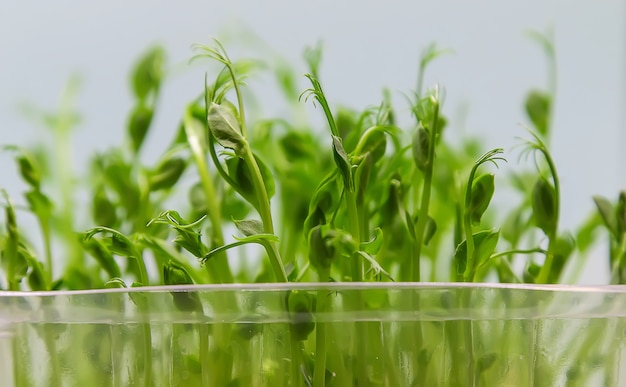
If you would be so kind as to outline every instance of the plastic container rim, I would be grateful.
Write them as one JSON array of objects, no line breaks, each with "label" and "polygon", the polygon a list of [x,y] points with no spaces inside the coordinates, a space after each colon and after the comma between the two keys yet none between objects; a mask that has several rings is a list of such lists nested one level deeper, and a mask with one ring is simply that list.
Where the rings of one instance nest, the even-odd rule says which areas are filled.
[{"label": "plastic container rim", "polygon": [[408,282],[330,282],[326,283],[312,282],[302,282],[300,283],[256,283],[181,285],[170,285],[148,286],[125,288],[111,288],[80,290],[34,291],[0,291],[0,297],[51,297],[96,294],[117,293],[168,292],[218,291],[223,292],[229,291],[234,292],[306,290],[326,289],[334,290],[403,289],[460,289],[464,288],[481,289],[496,289],[559,292],[592,293],[626,293],[626,285],[577,285],[547,284],[543,285],[531,284],[483,283],[439,282],[422,282],[418,283]]}]

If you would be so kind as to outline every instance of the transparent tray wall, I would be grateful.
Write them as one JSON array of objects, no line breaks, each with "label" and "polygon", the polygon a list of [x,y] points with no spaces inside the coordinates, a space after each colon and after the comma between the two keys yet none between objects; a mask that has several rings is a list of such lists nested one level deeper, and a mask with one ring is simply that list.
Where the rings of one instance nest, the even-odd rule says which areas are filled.
[{"label": "transparent tray wall", "polygon": [[438,284],[332,284],[321,289],[313,284],[290,285],[252,285],[141,288],[75,292],[39,293],[0,293],[0,375],[4,386],[302,386],[325,381],[327,386],[465,386],[626,386],[626,362],[621,358],[626,338],[626,290],[622,287],[581,287]]}]

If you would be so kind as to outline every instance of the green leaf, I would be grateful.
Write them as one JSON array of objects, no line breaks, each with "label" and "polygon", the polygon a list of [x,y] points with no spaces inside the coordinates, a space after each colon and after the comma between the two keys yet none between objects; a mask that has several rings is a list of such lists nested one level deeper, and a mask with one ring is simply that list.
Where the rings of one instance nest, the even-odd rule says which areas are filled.
[{"label": "green leaf", "polygon": [[626,238],[625,234],[626,232],[626,191],[621,191],[619,196],[618,201],[616,208],[617,229],[618,233],[622,238]]},{"label": "green leaf", "polygon": [[603,221],[601,217],[598,213],[594,213],[578,228],[576,236],[577,246],[579,250],[583,253],[587,252],[590,247],[594,246],[596,239],[596,231],[603,225]]},{"label": "green leaf", "polygon": [[113,278],[108,281],[104,283],[105,288],[126,288],[128,287],[125,283],[121,278],[117,277],[118,278]]},{"label": "green leaf", "polygon": [[206,200],[206,196],[203,189],[202,182],[198,181],[191,186],[188,193],[189,203],[194,211],[201,213],[207,211]]},{"label": "green leaf", "polygon": [[525,104],[526,113],[536,129],[544,137],[548,135],[551,110],[551,98],[549,94],[539,90],[532,90],[527,96]]},{"label": "green leaf", "polygon": [[553,236],[556,231],[557,225],[557,202],[555,188],[546,179],[542,177],[534,184],[532,195],[532,205],[535,222],[537,227],[539,228],[549,237]]},{"label": "green leaf", "polygon": [[541,266],[534,262],[529,262],[525,269],[523,273],[523,281],[526,283],[535,283],[538,276],[541,270]]},{"label": "green leaf", "polygon": [[[258,209],[259,206],[258,201],[253,183],[252,175],[247,163],[242,159],[238,157],[232,157],[226,160],[226,164],[229,175],[232,181],[233,187],[242,197],[256,208]],[[264,162],[255,154],[254,156],[260,171],[269,199],[275,194],[275,184],[273,176],[271,172]]]},{"label": "green leaf", "polygon": [[375,236],[369,241],[360,243],[359,249],[364,252],[371,255],[375,255],[379,252],[382,247],[384,241],[383,234],[383,230],[378,227],[375,230]]},{"label": "green leaf", "polygon": [[139,102],[133,109],[130,115],[127,126],[128,133],[132,149],[134,153],[138,152],[144,142],[146,136],[150,127],[153,117],[153,108],[148,106],[144,102]]},{"label": "green leaf", "polygon": [[319,225],[312,228],[308,235],[309,261],[313,267],[317,269],[320,272],[324,272],[329,268],[330,268],[337,255],[335,247],[332,243],[332,237],[328,232],[328,228]]},{"label": "green leaf", "polygon": [[165,57],[165,51],[160,47],[153,47],[140,58],[136,64],[132,73],[132,85],[133,91],[137,99],[144,100],[151,94],[156,94],[159,88],[164,73]]},{"label": "green leaf", "polygon": [[515,209],[508,214],[505,219],[501,231],[502,237],[513,246],[517,246],[524,233],[524,230],[527,230],[530,216],[530,212],[527,206],[523,205]]},{"label": "green leaf", "polygon": [[103,270],[111,277],[121,277],[121,271],[111,252],[101,240],[95,238],[87,239],[82,238],[81,243],[86,252],[92,256],[98,263]]},{"label": "green leaf", "polygon": [[194,269],[182,255],[182,252],[178,251],[175,246],[173,246],[168,242],[160,238],[144,233],[136,234],[137,242],[146,248],[152,251],[158,264],[163,266],[167,265],[171,260],[175,265],[183,267],[190,276],[194,283],[200,283],[204,281],[202,277],[198,275]]},{"label": "green leaf", "polygon": [[53,205],[49,198],[39,190],[31,190],[24,195],[29,205],[32,212],[42,219],[49,219],[52,213]]},{"label": "green leaf", "polygon": [[409,212],[405,210],[404,211],[404,223],[407,230],[412,239],[414,240],[416,239],[416,235],[415,224]]},{"label": "green leaf", "polygon": [[191,223],[186,222],[177,211],[169,210],[163,212],[148,222],[147,227],[151,226],[153,224],[167,224],[174,228],[177,233],[177,237],[172,241],[177,245],[188,251],[196,257],[200,258],[204,256],[206,248],[202,241],[200,232],[193,229],[195,227],[199,225],[206,217],[206,215]]},{"label": "green leaf", "polygon": [[[497,245],[499,237],[499,230],[493,231],[485,230],[473,234],[474,245],[475,247],[474,253],[476,268],[486,264],[493,253]],[[467,244],[466,240],[463,240],[456,249],[454,257],[457,267],[457,274],[462,275],[466,273],[467,269],[467,263],[468,259],[467,254]]]},{"label": "green leaf", "polygon": [[139,188],[133,171],[134,167],[124,159],[123,155],[118,151],[109,151],[108,153],[97,155],[94,161],[94,173],[103,179],[105,186],[113,191],[119,199],[119,204],[131,218],[139,206],[140,196]]},{"label": "green leaf", "polygon": [[27,280],[29,286],[32,291],[41,291],[48,290],[48,285],[47,283],[45,271],[43,267],[43,264],[32,257],[30,264],[31,269],[28,274]]},{"label": "green leaf", "polygon": [[469,211],[471,220],[475,224],[480,224],[482,216],[488,207],[494,193],[495,187],[494,181],[495,177],[491,172],[487,174],[484,174],[473,180]]},{"label": "green leaf", "polygon": [[355,168],[353,172],[353,177],[355,188],[357,192],[357,203],[363,203],[365,200],[366,191],[370,182],[370,178],[372,177],[372,171],[374,167],[374,162],[373,157],[371,153],[366,153],[361,159],[359,163]]},{"label": "green leaf", "polygon": [[308,133],[297,132],[294,130],[286,132],[279,140],[279,144],[287,160],[291,162],[299,160],[310,160],[317,157],[316,150],[314,146],[316,139]]},{"label": "green leaf", "polygon": [[435,114],[435,113],[438,108],[436,101],[435,95],[427,95],[427,96],[419,100],[414,107],[414,113],[422,127],[430,131]]},{"label": "green leaf", "polygon": [[92,200],[92,216],[96,224],[100,226],[111,227],[115,227],[118,221],[117,214],[117,207],[109,198],[104,187],[102,186],[97,187]]},{"label": "green leaf", "polygon": [[183,158],[177,157],[167,157],[160,162],[156,169],[149,174],[148,178],[150,189],[152,192],[172,188],[179,180],[187,166],[187,162]]},{"label": "green leaf", "polygon": [[261,244],[265,249],[269,248],[269,243],[274,242],[278,242],[279,238],[273,234],[257,234],[242,238],[235,238],[236,242],[231,243],[227,245],[220,246],[215,248],[202,257],[201,258],[202,263],[204,263],[215,256],[229,249],[247,244]]},{"label": "green leaf", "polygon": [[614,207],[613,209],[613,204],[607,199],[601,196],[594,196],[593,200],[605,226],[613,236],[613,237],[617,237],[618,233],[617,229],[617,225],[616,212]]},{"label": "green leaf", "polygon": [[449,49],[441,49],[437,47],[436,43],[432,42],[422,53],[420,59],[420,67],[423,71],[427,66],[431,62],[435,59],[445,54],[453,52]]},{"label": "green leaf", "polygon": [[41,170],[35,158],[27,151],[17,146],[11,145],[6,145],[1,148],[4,150],[17,153],[15,157],[19,172],[23,180],[35,190],[39,190],[41,179]]},{"label": "green leaf", "polygon": [[386,132],[387,128],[383,126],[374,126],[365,131],[359,140],[355,148],[354,153],[355,157],[361,157],[367,154],[371,154],[372,160],[375,163],[383,157],[386,151],[387,143],[387,136]]},{"label": "green leaf", "polygon": [[321,42],[319,42],[314,46],[308,46],[305,50],[303,56],[309,68],[311,74],[316,78],[318,78],[319,68],[321,62],[323,50],[323,46]]},{"label": "green leaf", "polygon": [[333,135],[332,138],[332,144],[333,156],[335,163],[343,178],[344,186],[347,190],[353,192],[354,190],[354,183],[352,175],[352,165],[346,152],[342,144],[341,138]]},{"label": "green leaf", "polygon": [[219,105],[213,102],[211,102],[208,112],[208,123],[209,129],[212,135],[218,142],[222,146],[233,150],[235,154],[241,157],[244,155],[246,140],[243,136],[238,118],[230,107],[226,105]]},{"label": "green leaf", "polygon": [[430,241],[435,234],[437,230],[437,225],[434,219],[430,216],[429,215],[425,225],[423,243],[427,246]]},{"label": "green leaf", "polygon": [[567,232],[558,236],[554,245],[554,248],[552,252],[553,256],[553,261],[550,274],[549,283],[557,283],[566,263],[576,248],[576,241],[571,233]]},{"label": "green leaf", "polygon": [[[184,267],[170,260],[163,268],[163,273],[164,283],[167,285],[180,285],[193,284],[193,280]],[[198,293],[185,291],[173,291],[169,293],[173,296],[175,306],[181,311],[188,312],[202,312],[202,305]]]},{"label": "green leaf", "polygon": [[493,363],[494,364],[498,357],[497,353],[492,352],[483,355],[479,358],[477,360],[476,367],[479,374],[487,370],[492,367]]},{"label": "green leaf", "polygon": [[389,280],[394,281],[390,274],[385,270],[382,267],[371,255],[364,251],[357,251],[356,254],[366,260],[370,265],[370,269],[366,272],[373,273],[373,277],[376,279],[380,279],[381,275],[387,277]]},{"label": "green leaf", "polygon": [[40,186],[41,175],[39,170],[35,163],[34,159],[24,153],[17,158],[19,169],[23,179],[34,188],[38,190],[39,184]]},{"label": "green leaf", "polygon": [[260,220],[252,219],[250,220],[233,220],[236,227],[246,237],[254,235],[261,234],[264,232],[263,224]]},{"label": "green leaf", "polygon": [[428,166],[429,160],[430,135],[427,129],[426,130],[421,124],[418,129],[415,133],[413,137],[412,143],[413,159],[415,164],[420,171],[424,172]]},{"label": "green leaf", "polygon": [[102,233],[108,233],[112,235],[107,239],[102,239],[104,246],[106,246],[111,253],[121,256],[138,259],[141,259],[141,254],[133,242],[126,236],[117,230],[102,226],[89,229],[82,234],[83,243],[87,242],[92,239],[96,235]]},{"label": "green leaf", "polygon": [[290,316],[293,337],[297,340],[306,340],[315,327],[315,321],[313,313],[314,309],[314,297],[308,292],[300,290],[295,290],[288,293],[286,301],[287,310]]}]

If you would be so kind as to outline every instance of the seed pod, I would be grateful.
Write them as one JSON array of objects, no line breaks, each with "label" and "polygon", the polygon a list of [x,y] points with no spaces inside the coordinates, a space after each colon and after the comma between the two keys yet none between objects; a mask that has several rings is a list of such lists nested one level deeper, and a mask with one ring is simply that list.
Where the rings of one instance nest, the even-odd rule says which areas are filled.
[{"label": "seed pod", "polygon": [[138,152],[143,143],[152,121],[153,115],[153,109],[141,102],[133,109],[130,116],[127,128],[133,152]]},{"label": "seed pod", "polygon": [[541,177],[535,184],[532,193],[532,205],[536,226],[539,228],[549,237],[553,236],[556,231],[557,212],[556,193],[554,188],[548,181]]},{"label": "seed pod", "polygon": [[430,142],[430,135],[428,131],[421,124],[413,137],[412,144],[412,148],[414,161],[417,167],[423,172],[425,171],[427,167],[429,162]]},{"label": "seed pod", "polygon": [[314,317],[312,312],[314,308],[314,301],[312,295],[305,291],[300,291],[296,290],[291,292],[287,295],[286,306],[290,317],[292,328],[292,332],[296,340],[305,340],[315,327]]},{"label": "seed pod", "polygon": [[482,216],[488,207],[493,196],[495,187],[494,184],[494,174],[490,173],[488,174],[484,174],[473,180],[470,202],[470,208],[468,209],[472,223],[479,224]]},{"label": "seed pod", "polygon": [[187,165],[186,161],[179,157],[172,157],[161,162],[157,168],[149,177],[150,191],[156,191],[164,189],[169,189],[177,183],[185,169]]}]

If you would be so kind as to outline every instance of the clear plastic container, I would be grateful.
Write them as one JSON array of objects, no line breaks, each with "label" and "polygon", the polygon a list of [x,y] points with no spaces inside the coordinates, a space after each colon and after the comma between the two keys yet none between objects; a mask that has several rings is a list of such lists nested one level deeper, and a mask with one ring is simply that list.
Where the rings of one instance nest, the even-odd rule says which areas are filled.
[{"label": "clear plastic container", "polygon": [[134,288],[65,292],[0,292],[0,385],[5,386],[320,386],[437,386],[626,386],[626,362],[621,358],[626,338],[626,288],[617,286],[593,287],[473,284],[337,283],[331,284],[272,284]]}]

